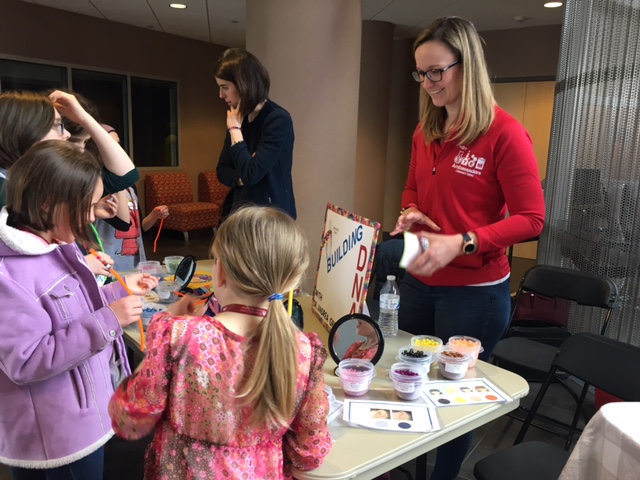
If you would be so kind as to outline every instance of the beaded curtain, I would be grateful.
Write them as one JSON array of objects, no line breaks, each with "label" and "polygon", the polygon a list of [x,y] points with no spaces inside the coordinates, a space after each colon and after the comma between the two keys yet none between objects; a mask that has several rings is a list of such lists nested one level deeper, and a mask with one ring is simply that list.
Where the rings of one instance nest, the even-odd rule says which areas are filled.
[{"label": "beaded curtain", "polygon": [[[640,0],[569,0],[566,5],[560,52],[545,192],[547,211],[546,227],[541,237],[538,254],[538,263],[566,267],[608,276],[619,286],[620,296],[607,335],[640,346],[640,327],[634,320],[640,316],[640,109]],[[573,331],[599,332],[602,316],[590,309],[576,307],[571,310],[569,328]]]}]

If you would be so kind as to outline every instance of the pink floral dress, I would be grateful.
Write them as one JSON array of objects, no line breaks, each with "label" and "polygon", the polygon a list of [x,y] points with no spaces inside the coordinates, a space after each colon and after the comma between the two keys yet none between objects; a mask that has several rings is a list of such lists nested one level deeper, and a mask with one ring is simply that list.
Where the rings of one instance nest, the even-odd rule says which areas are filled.
[{"label": "pink floral dress", "polygon": [[359,348],[365,343],[362,341],[357,341],[350,346],[347,350],[343,356],[343,359],[356,358],[370,360],[375,356],[378,350],[378,344],[373,345],[367,349],[363,349]]},{"label": "pink floral dress", "polygon": [[310,470],[318,467],[329,452],[332,442],[326,422],[329,409],[322,369],[327,353],[317,334],[298,333],[298,377],[295,415],[288,428],[249,427],[247,420],[251,412],[250,408],[241,408],[234,396],[243,378],[253,366],[258,342],[231,332],[213,318],[180,316],[165,313],[156,315],[149,326],[147,351],[142,370],[121,384],[112,398],[109,407],[113,427],[117,434],[128,439],[139,439],[156,428],[154,439],[146,454],[145,479],[175,480],[196,479],[288,479],[292,466],[300,470]]}]

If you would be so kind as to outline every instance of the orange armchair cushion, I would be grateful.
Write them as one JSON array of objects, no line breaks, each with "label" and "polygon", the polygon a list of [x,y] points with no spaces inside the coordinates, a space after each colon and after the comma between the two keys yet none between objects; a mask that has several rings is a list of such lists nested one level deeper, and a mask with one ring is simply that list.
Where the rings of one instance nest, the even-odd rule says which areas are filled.
[{"label": "orange armchair cushion", "polygon": [[163,228],[185,232],[218,226],[220,214],[220,208],[215,204],[203,202],[195,202],[190,182],[185,172],[173,172],[171,173],[158,173],[148,174],[145,178],[145,203],[147,214],[159,205],[167,205],[169,209],[169,216],[164,220]]},{"label": "orange armchair cushion", "polygon": [[198,178],[198,200],[201,202],[208,202],[216,204],[221,209],[226,196],[230,190],[230,188],[220,183],[218,179],[215,171],[200,172]]}]

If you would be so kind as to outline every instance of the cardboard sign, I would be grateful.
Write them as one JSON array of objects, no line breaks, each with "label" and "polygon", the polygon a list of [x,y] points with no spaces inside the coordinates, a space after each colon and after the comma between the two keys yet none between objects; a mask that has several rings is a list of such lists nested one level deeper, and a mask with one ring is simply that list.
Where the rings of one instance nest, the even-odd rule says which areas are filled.
[{"label": "cardboard sign", "polygon": [[328,331],[341,316],[353,313],[361,313],[366,299],[377,241],[380,229],[380,224],[349,212],[329,203],[326,212],[315,285],[313,295],[312,310]]}]

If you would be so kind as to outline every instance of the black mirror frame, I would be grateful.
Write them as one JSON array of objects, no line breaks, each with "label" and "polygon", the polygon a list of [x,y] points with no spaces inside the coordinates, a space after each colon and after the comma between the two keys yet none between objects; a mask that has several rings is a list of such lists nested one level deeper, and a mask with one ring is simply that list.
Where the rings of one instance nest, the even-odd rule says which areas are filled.
[{"label": "black mirror frame", "polygon": [[359,313],[352,313],[354,314],[349,314],[342,317],[334,324],[330,331],[328,341],[328,349],[331,356],[337,365],[341,360],[336,353],[333,344],[334,339],[337,329],[343,324],[351,320],[362,320],[372,325],[378,336],[378,350],[370,362],[375,365],[379,360],[383,354],[384,350],[384,338],[378,324],[369,316]]},{"label": "black mirror frame", "polygon": [[191,281],[196,270],[196,261],[195,257],[191,255],[186,255],[182,260],[176,269],[176,273],[174,275],[174,281],[178,281],[178,272],[185,268],[185,265],[190,262],[192,265],[192,267],[187,274],[186,278],[180,280],[183,282],[180,287],[179,291],[185,293],[191,290],[187,287]]}]

